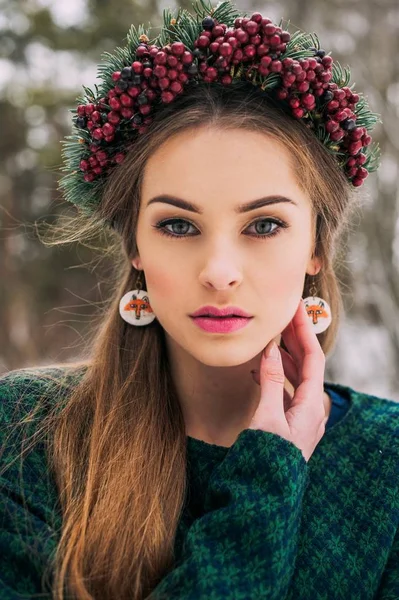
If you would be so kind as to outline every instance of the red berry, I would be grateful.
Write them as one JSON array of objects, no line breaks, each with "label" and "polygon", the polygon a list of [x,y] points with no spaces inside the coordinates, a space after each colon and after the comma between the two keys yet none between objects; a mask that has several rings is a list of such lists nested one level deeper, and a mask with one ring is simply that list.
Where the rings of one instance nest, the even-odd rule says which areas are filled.
[{"label": "red berry", "polygon": [[172,55],[168,55],[167,60],[167,65],[171,67],[176,67],[176,66],[178,63],[179,62],[177,57]]},{"label": "red berry", "polygon": [[367,160],[367,159],[366,155],[361,153],[362,154],[359,154],[357,158],[357,162],[359,165],[363,165]]},{"label": "red berry", "polygon": [[148,104],[144,105],[141,105],[139,108],[139,112],[143,115],[148,115],[151,111],[151,106]]},{"label": "red berry", "polygon": [[126,119],[130,119],[133,115],[133,111],[131,108],[125,107],[121,109],[121,113],[122,117]]},{"label": "red berry", "polygon": [[184,64],[191,64],[193,61],[193,56],[191,52],[189,51],[185,51],[182,56],[181,58],[181,62]]},{"label": "red berry", "polygon": [[366,134],[361,138],[363,146],[367,146],[371,144],[372,139],[370,135]]},{"label": "red berry", "polygon": [[327,132],[331,134],[332,133],[336,131],[340,128],[339,123],[333,120],[331,120],[327,122],[325,126]]},{"label": "red berry", "polygon": [[80,116],[85,116],[85,105],[79,105],[77,108],[77,114]]},{"label": "red berry", "polygon": [[360,178],[356,177],[352,180],[352,184],[356,187],[358,187],[362,185],[364,180]]},{"label": "red berry", "polygon": [[352,178],[353,177],[355,177],[357,173],[357,169],[358,170],[356,166],[349,168],[347,172],[347,175]]},{"label": "red berry", "polygon": [[199,36],[197,40],[197,47],[200,48],[206,48],[208,47],[210,43],[210,39],[206,36],[202,34],[202,35]]},{"label": "red berry", "polygon": [[283,43],[287,43],[289,42],[291,38],[291,34],[287,31],[282,31],[280,35],[281,40]]},{"label": "red berry", "polygon": [[96,139],[101,140],[104,136],[104,134],[101,128],[97,128],[93,130],[92,135],[94,139]]},{"label": "red berry", "polygon": [[120,100],[121,104],[125,107],[129,107],[133,105],[133,101],[131,97],[127,94],[125,93],[120,96]]},{"label": "red berry", "polygon": [[301,101],[303,106],[309,110],[313,108],[315,103],[315,96],[309,93],[303,95]]},{"label": "red berry", "polygon": [[176,56],[180,56],[184,53],[185,49],[185,47],[183,43],[181,42],[173,42],[171,45],[171,53]]},{"label": "red berry", "polygon": [[268,43],[272,46],[277,46],[281,43],[281,39],[279,35],[274,35],[269,38]]},{"label": "red berry", "polygon": [[357,141],[349,144],[348,151],[348,153],[352,155],[356,155],[358,151],[362,148],[362,144],[361,141]]},{"label": "red berry", "polygon": [[99,161],[103,161],[107,159],[108,158],[108,154],[104,150],[101,150],[97,153],[97,157]]},{"label": "red berry", "polygon": [[215,25],[211,31],[213,38],[215,38],[223,35],[224,31],[224,29],[219,25]]},{"label": "red berry", "polygon": [[154,64],[159,65],[165,65],[167,61],[167,55],[166,53],[162,51],[158,51],[156,55],[154,57]]},{"label": "red berry", "polygon": [[247,33],[251,36],[256,34],[259,30],[259,24],[254,21],[250,20],[245,26],[245,29]]},{"label": "red berry", "polygon": [[172,81],[169,88],[172,93],[178,94],[182,92],[183,91],[183,87],[181,83],[178,81]]},{"label": "red berry", "polygon": [[119,71],[117,71],[112,74],[112,79],[113,81],[117,81],[119,80],[121,76],[121,72]]},{"label": "red berry", "polygon": [[269,67],[270,66],[272,62],[272,58],[269,56],[263,56],[260,61],[260,64],[265,67]]},{"label": "red berry", "polygon": [[110,111],[107,116],[108,121],[112,124],[115,125],[119,123],[121,119],[119,114],[118,113],[114,111]]},{"label": "red berry", "polygon": [[303,108],[295,108],[292,110],[292,114],[293,114],[295,118],[300,119],[304,117],[305,112]]},{"label": "red berry", "polygon": [[166,77],[159,79],[158,86],[159,84],[160,89],[164,90],[168,88],[170,83],[170,80]]},{"label": "red berry", "polygon": [[277,98],[280,100],[285,100],[288,96],[288,92],[286,90],[280,89],[277,92]]},{"label": "red berry", "polygon": [[282,65],[281,61],[277,60],[276,60],[271,63],[270,68],[271,72],[275,72],[275,73],[283,71],[282,70]]},{"label": "red berry", "polygon": [[328,102],[326,106],[329,113],[330,112],[335,111],[338,107],[339,109],[339,102],[335,100],[332,100]]},{"label": "red berry", "polygon": [[114,161],[119,164],[123,162],[125,158],[125,155],[123,153],[119,153],[114,156]]},{"label": "red berry", "polygon": [[174,99],[174,95],[172,92],[168,91],[163,91],[161,94],[161,96],[162,102],[167,103],[165,104],[172,102]]},{"label": "red berry", "polygon": [[244,44],[248,42],[249,41],[249,37],[248,33],[241,29],[238,29],[236,32],[236,39],[242,44]]},{"label": "red berry", "polygon": [[[261,36],[258,34],[255,35],[250,37],[250,43],[256,46],[258,46],[261,44],[262,40]],[[234,37],[234,43],[231,42],[231,39],[233,38],[229,38],[228,41],[235,48],[238,43],[238,42]]]},{"label": "red berry", "polygon": [[220,44],[217,42],[212,42],[209,47],[210,50],[212,54],[214,54],[218,53]]},{"label": "red berry", "polygon": [[120,109],[121,107],[121,103],[119,99],[115,98],[110,98],[109,103],[110,107],[114,110],[116,111]]},{"label": "red berry", "polygon": [[309,87],[309,83],[307,81],[303,81],[297,86],[297,90],[301,93],[304,93],[308,91],[310,86]]},{"label": "red berry", "polygon": [[357,170],[357,177],[364,179],[368,176],[368,172],[366,168],[362,167],[359,167]]},{"label": "red berry", "polygon": [[232,78],[229,74],[224,74],[221,78],[221,83],[225,85],[229,85],[231,84],[233,79]]},{"label": "red berry", "polygon": [[300,106],[300,100],[298,98],[294,97],[291,97],[289,101],[289,105],[293,108],[299,108]]},{"label": "red berry", "polygon": [[333,62],[333,60],[331,56],[324,56],[322,59],[322,63],[325,68],[328,68],[332,66]]},{"label": "red berry", "polygon": [[87,115],[91,115],[94,111],[94,105],[92,104],[87,104],[85,107],[85,114]]},{"label": "red berry", "polygon": [[167,73],[167,68],[163,65],[157,65],[153,70],[154,77],[155,76],[159,78],[166,77]]},{"label": "red berry", "polygon": [[80,169],[83,171],[87,171],[89,168],[89,162],[87,160],[83,159],[80,162]]},{"label": "red berry", "polygon": [[100,122],[101,120],[101,116],[100,112],[96,111],[94,111],[91,116],[92,121],[96,123]]},{"label": "red berry", "polygon": [[362,127],[358,127],[351,132],[350,137],[351,141],[357,141],[361,139],[363,137],[364,133],[364,128]]},{"label": "red berry", "polygon": [[[233,49],[230,44],[226,43],[222,43],[219,48],[219,54],[224,57],[232,55]],[[247,46],[244,50],[244,52],[249,47]]]},{"label": "red berry", "polygon": [[100,175],[101,174],[103,170],[101,166],[97,166],[93,167],[93,172],[98,175]]},{"label": "red berry", "polygon": [[262,15],[258,12],[256,12],[251,15],[251,21],[253,21],[259,24],[262,22]]},{"label": "red berry", "polygon": [[269,52],[269,46],[265,44],[261,43],[257,48],[257,55],[262,57],[265,55]]},{"label": "red berry", "polygon": [[104,136],[110,136],[114,134],[115,132],[115,128],[112,124],[108,123],[105,123],[102,128],[102,130],[104,134]]},{"label": "red berry", "polygon": [[137,87],[133,86],[132,86],[128,88],[127,93],[128,93],[130,97],[135,98],[141,93],[141,89]]},{"label": "red berry", "polygon": [[339,129],[338,129],[330,134],[330,136],[331,140],[335,141],[339,141],[340,140],[344,137],[345,133],[340,127]]},{"label": "red berry", "polygon": [[139,61],[134,61],[131,65],[132,68],[135,74],[141,74],[144,68],[142,63]]},{"label": "red berry", "polygon": [[98,163],[97,158],[94,156],[90,156],[88,160],[89,163],[91,167],[93,167],[97,165]]},{"label": "red berry", "polygon": [[86,173],[84,176],[84,180],[88,182],[92,182],[95,178],[95,177],[94,173],[90,172],[91,173]]},{"label": "red berry", "polygon": [[254,45],[248,44],[243,48],[244,56],[248,58],[253,58],[256,54],[256,48]]},{"label": "red berry", "polygon": [[267,35],[271,35],[275,34],[276,30],[276,27],[270,22],[264,26],[263,29],[264,33]]}]

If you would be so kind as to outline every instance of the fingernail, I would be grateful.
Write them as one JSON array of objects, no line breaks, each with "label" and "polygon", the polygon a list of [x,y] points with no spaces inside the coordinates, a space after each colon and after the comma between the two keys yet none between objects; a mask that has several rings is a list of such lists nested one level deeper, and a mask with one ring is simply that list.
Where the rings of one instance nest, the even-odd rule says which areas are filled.
[{"label": "fingernail", "polygon": [[276,342],[272,341],[274,342],[271,344],[266,348],[265,355],[268,358],[279,358],[280,354]]}]

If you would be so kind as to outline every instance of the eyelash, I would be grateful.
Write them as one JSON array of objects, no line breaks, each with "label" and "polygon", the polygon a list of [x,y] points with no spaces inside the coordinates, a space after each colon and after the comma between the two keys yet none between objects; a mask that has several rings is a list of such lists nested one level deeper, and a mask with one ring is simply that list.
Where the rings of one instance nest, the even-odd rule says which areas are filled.
[{"label": "eyelash", "polygon": [[[186,234],[180,235],[172,233],[165,229],[166,225],[177,222],[185,222],[191,225],[193,224],[188,221],[181,218],[174,218],[160,221],[153,226],[156,229],[163,235],[177,239],[182,238],[191,237],[195,236]],[[267,218],[262,218],[254,221],[251,225],[253,225],[259,222],[265,221],[273,223],[279,226],[273,232],[264,235],[260,234],[253,234],[253,237],[257,238],[266,239],[271,238],[279,234],[283,229],[286,229],[290,226],[285,222],[281,220]]]}]

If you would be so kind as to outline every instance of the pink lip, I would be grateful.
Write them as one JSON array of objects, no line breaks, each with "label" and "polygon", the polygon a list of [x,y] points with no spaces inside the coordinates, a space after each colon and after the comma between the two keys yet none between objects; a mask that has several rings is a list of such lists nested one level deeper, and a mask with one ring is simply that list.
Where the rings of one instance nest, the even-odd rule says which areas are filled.
[{"label": "pink lip", "polygon": [[244,327],[251,321],[251,318],[238,317],[224,318],[198,317],[191,317],[196,324],[203,330],[212,333],[229,333],[235,331]]},{"label": "pink lip", "polygon": [[231,317],[229,316],[250,318],[254,315],[249,314],[244,310],[239,307],[233,306],[229,306],[221,308],[216,306],[207,305],[200,308],[190,315],[192,317],[206,316],[219,317]]}]

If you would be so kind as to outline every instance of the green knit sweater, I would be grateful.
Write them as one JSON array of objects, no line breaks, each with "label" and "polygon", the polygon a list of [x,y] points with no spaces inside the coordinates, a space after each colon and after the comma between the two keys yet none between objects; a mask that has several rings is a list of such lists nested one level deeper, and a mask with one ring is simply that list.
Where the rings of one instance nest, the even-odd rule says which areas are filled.
[{"label": "green knit sweater", "polygon": [[[176,563],[153,592],[153,599],[196,600],[399,600],[399,403],[356,391],[349,387],[325,382],[325,390],[348,404],[348,409],[337,422],[328,422],[326,431],[307,464],[297,446],[277,435],[259,430],[243,430],[230,448],[210,444],[187,437],[187,470],[189,491],[176,536]],[[48,471],[44,445],[40,442],[19,461],[11,465],[0,478],[0,600],[40,597],[51,598],[48,584],[42,577],[59,540],[61,519],[55,484]],[[32,408],[40,394],[50,389],[45,374],[58,377],[69,373],[68,367],[14,370],[0,378],[0,442],[5,449],[1,466],[9,463],[21,449],[15,422]],[[76,374],[70,377],[72,386],[76,379]]]}]

